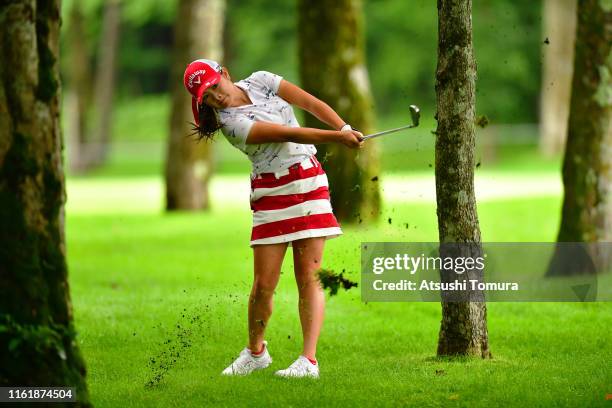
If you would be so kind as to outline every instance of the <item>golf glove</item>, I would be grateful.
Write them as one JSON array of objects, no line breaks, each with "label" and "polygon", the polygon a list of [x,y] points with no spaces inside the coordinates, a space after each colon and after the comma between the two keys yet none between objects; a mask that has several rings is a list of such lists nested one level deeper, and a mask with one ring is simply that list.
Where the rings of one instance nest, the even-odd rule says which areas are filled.
[{"label": "golf glove", "polygon": [[358,129],[354,128],[350,125],[349,124],[345,124],[340,130],[341,131],[353,130],[361,133]]}]

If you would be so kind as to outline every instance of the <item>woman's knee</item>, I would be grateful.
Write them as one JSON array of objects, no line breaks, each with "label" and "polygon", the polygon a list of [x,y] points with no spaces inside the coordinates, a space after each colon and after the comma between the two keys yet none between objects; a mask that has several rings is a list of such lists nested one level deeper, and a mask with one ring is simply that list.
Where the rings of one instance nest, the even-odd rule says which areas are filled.
[{"label": "woman's knee", "polygon": [[309,292],[313,287],[322,288],[318,276],[317,269],[307,268],[299,270],[296,269],[295,274],[296,282],[301,296],[303,292]]},{"label": "woman's knee", "polygon": [[277,279],[273,279],[259,278],[256,277],[253,283],[253,295],[260,297],[267,297],[272,296],[276,288],[277,284]]}]

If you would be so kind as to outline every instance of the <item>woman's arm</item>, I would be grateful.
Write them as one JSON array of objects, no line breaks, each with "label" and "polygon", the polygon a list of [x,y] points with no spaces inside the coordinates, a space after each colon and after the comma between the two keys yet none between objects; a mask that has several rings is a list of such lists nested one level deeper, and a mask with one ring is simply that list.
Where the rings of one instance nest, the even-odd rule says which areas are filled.
[{"label": "woman's arm", "polygon": [[318,144],[335,142],[343,144],[348,147],[353,148],[361,147],[363,143],[360,138],[361,134],[355,130],[343,131],[321,130],[321,129],[298,127],[289,127],[269,122],[257,121],[251,127],[248,136],[246,140],[246,144],[256,144],[282,142],[291,142],[305,144]]},{"label": "woman's arm", "polygon": [[290,82],[282,79],[277,94],[279,96],[291,104],[299,107],[304,110],[306,110],[322,122],[327,124],[334,129],[340,129],[345,123],[340,117],[329,105]]}]

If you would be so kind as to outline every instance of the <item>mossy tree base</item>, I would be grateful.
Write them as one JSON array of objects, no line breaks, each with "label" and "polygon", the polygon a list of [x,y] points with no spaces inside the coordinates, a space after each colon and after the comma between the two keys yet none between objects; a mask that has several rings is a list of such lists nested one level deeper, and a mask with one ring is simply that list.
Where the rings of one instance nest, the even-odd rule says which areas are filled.
[{"label": "mossy tree base", "polygon": [[59,121],[59,92],[58,53],[60,18],[60,0],[14,0],[0,5],[0,126],[0,272],[0,386],[75,386],[79,405],[89,406],[89,398],[85,380],[85,366],[79,350],[73,325],[65,256],[64,221],[64,206],[65,198],[61,135]]}]

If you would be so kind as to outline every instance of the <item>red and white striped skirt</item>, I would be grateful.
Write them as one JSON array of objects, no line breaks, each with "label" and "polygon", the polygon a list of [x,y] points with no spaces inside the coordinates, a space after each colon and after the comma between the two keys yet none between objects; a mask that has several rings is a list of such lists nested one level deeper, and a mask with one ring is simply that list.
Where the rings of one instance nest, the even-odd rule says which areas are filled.
[{"label": "red and white striped skirt", "polygon": [[341,235],[342,231],[333,213],[330,201],[327,177],[320,163],[313,157],[292,166],[280,173],[262,173],[251,177],[251,208],[253,212],[253,225],[250,246],[265,244],[283,243],[306,238],[319,237],[333,238]]}]

